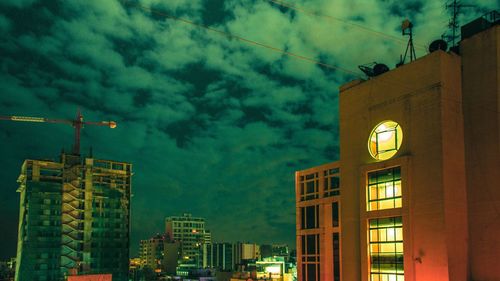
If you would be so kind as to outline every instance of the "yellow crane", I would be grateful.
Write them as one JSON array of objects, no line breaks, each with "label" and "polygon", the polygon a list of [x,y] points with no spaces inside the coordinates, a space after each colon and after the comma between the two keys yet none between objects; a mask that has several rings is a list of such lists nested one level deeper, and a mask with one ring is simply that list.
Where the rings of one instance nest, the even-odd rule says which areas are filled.
[{"label": "yellow crane", "polygon": [[74,127],[75,131],[73,151],[73,154],[78,155],[80,154],[80,132],[82,128],[86,125],[106,126],[110,128],[116,128],[117,123],[113,121],[99,121],[101,122],[84,121],[81,112],[78,110],[76,117],[77,118],[73,120],[65,119],[53,119],[41,117],[14,116],[0,116],[0,120],[14,121],[23,122],[28,122],[51,123],[55,123],[66,124]]}]

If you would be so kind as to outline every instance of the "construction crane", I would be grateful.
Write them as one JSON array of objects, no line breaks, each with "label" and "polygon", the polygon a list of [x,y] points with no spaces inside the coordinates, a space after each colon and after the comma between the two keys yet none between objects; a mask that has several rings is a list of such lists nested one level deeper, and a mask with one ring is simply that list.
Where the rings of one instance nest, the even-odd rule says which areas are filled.
[{"label": "construction crane", "polygon": [[78,110],[75,120],[61,119],[52,119],[40,117],[13,116],[0,116],[0,120],[27,122],[51,123],[55,123],[66,124],[72,126],[75,130],[73,152],[74,155],[80,155],[80,132],[82,128],[86,125],[106,126],[113,129],[117,126],[116,122],[112,121],[104,121],[96,122],[84,121],[81,112]]}]

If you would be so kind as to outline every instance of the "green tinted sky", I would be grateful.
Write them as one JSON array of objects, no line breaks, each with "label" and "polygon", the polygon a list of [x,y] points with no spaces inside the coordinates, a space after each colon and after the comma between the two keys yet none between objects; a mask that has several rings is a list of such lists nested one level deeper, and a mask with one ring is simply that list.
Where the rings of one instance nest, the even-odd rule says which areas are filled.
[{"label": "green tinted sky", "polygon": [[[1,0],[0,8],[0,115],[21,115],[71,119],[79,107],[87,120],[115,120],[119,124],[116,130],[95,127],[84,129],[82,144],[84,152],[92,145],[95,157],[134,163],[135,173],[133,183],[132,248],[137,249],[138,241],[163,230],[163,217],[188,212],[205,218],[215,241],[252,241],[260,243],[280,242],[295,245],[294,171],[338,160],[338,86],[354,78],[349,73],[325,68],[235,40],[177,21],[154,15],[116,0],[57,1],[19,0]],[[355,26],[359,25],[400,38],[400,23],[407,16],[414,22],[418,57],[426,54],[425,46],[445,32],[449,17],[442,1],[320,0],[290,2],[306,10],[330,16],[320,17],[283,8],[266,0],[139,0],[143,7],[150,8],[327,63],[356,71],[358,65],[375,61],[384,62],[393,68],[406,44]],[[0,259],[15,255],[19,206],[16,181],[23,159],[56,159],[62,147],[71,147],[73,130],[65,125],[0,122],[0,224],[3,228],[0,243]],[[497,0],[469,1],[477,7],[465,9],[461,21],[465,22],[499,6]]]}]

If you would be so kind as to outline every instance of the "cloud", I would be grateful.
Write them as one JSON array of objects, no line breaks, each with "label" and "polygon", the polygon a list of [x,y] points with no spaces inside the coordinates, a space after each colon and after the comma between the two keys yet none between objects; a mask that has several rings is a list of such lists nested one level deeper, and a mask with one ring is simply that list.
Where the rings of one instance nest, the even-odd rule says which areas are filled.
[{"label": "cloud", "polygon": [[[116,1],[2,1],[0,5],[0,114],[72,118],[79,107],[88,121],[113,120],[119,122],[116,129],[88,126],[82,132],[82,151],[94,147],[94,157],[132,162],[134,166],[132,213],[132,252],[137,251],[138,241],[163,230],[164,217],[189,212],[206,219],[216,241],[285,242],[295,247],[294,171],[338,160],[338,87],[355,76],[346,69],[359,73],[356,66],[375,61],[393,66],[406,46],[406,38],[401,36],[400,23],[407,17],[414,22],[418,57],[426,54],[425,45],[445,33],[448,17],[442,9],[443,3],[432,1],[360,1],[338,0],[294,1],[294,5],[311,13],[282,8],[268,1],[200,0],[140,0],[140,9],[132,2]],[[22,160],[28,158],[55,158],[62,147],[70,148],[72,141],[72,128],[54,124],[17,124],[1,122],[0,137],[3,166],[0,177],[4,183],[1,193],[10,203],[0,205],[4,213],[14,214],[18,208],[15,183]],[[166,14],[179,17],[254,41],[331,65],[327,67],[285,55],[279,52],[162,16]],[[477,8],[466,10],[460,21],[465,22],[496,6],[495,0],[476,1]],[[12,241],[2,241],[5,255],[14,255],[15,251]],[[5,224],[15,225],[18,217],[10,215]]]}]

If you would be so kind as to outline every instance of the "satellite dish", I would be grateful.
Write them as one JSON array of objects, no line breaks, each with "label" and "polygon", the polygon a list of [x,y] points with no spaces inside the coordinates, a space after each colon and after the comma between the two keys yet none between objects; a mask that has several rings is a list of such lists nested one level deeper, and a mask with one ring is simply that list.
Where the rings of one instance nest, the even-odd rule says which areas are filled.
[{"label": "satellite dish", "polygon": [[390,70],[389,69],[387,65],[380,63],[373,62],[368,64],[358,66],[358,68],[362,71],[369,77],[374,77],[386,72]]},{"label": "satellite dish", "polygon": [[377,76],[386,72],[390,70],[389,69],[387,65],[381,63],[377,63],[373,68],[374,76]]},{"label": "satellite dish", "polygon": [[405,19],[402,23],[401,27],[403,34],[405,30],[413,27],[413,24],[407,19]]},{"label": "satellite dish", "polygon": [[447,45],[446,41],[442,40],[443,39],[439,39],[432,42],[429,47],[429,51],[430,53],[434,52],[438,50],[446,51],[447,49]]}]

